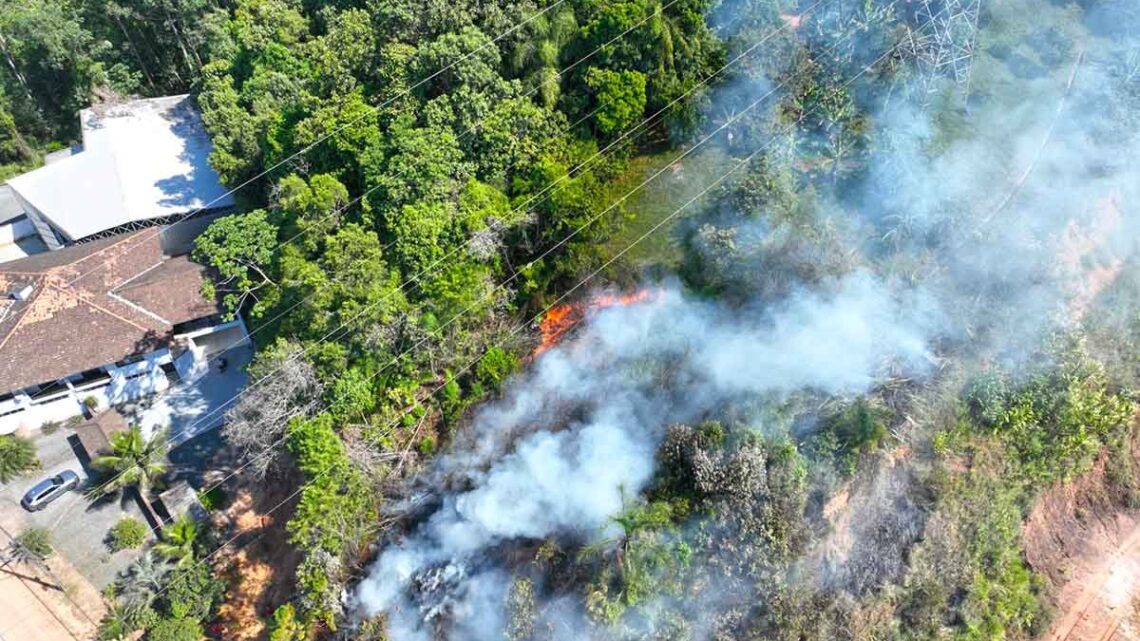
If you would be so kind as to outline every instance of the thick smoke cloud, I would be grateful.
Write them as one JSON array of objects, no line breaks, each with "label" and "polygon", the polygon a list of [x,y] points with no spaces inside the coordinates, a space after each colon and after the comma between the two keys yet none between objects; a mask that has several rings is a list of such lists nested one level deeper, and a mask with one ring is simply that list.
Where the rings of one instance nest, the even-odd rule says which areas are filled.
[{"label": "thick smoke cloud", "polygon": [[[481,411],[472,430],[485,444],[481,452],[450,455],[437,470],[452,485],[468,489],[444,495],[438,509],[406,540],[388,547],[357,592],[364,613],[388,612],[396,640],[419,638],[438,607],[446,608],[455,625],[450,638],[501,639],[501,627],[470,625],[464,613],[487,613],[473,598],[502,606],[487,594],[504,595],[506,587],[484,573],[465,576],[506,540],[572,536],[586,542],[613,534],[610,518],[654,476],[654,453],[667,424],[705,416],[733,398],[786,395],[805,388],[836,395],[864,391],[890,367],[919,373],[932,365],[925,344],[937,314],[915,300],[922,298],[912,291],[897,291],[868,273],[855,273],[820,291],[804,291],[777,305],[731,309],[690,298],[673,285],[662,288],[648,302],[601,311],[576,339],[543,355],[529,374],[512,384],[507,397]],[[408,589],[411,581],[424,582],[425,572],[434,572],[446,586],[446,602],[411,600]],[[582,416],[568,422],[563,413],[573,409]],[[425,598],[421,582],[415,598]],[[505,434],[523,435],[512,442]]]},{"label": "thick smoke cloud", "polygon": [[[819,206],[861,256],[827,263],[847,275],[806,279],[731,308],[689,296],[677,284],[662,286],[648,302],[600,311],[573,339],[543,355],[510,386],[502,400],[486,405],[422,480],[437,503],[407,538],[389,542],[353,598],[360,614],[387,613],[394,641],[432,638],[441,628],[449,639],[502,640],[504,608],[511,580],[499,555],[504,542],[550,538],[595,542],[613,534],[612,517],[653,478],[655,451],[668,424],[698,420],[737,400],[778,400],[803,390],[848,396],[869,390],[889,372],[921,376],[934,368],[936,339],[954,341],[982,355],[1017,362],[1031,353],[1049,331],[1080,321],[1092,301],[1136,249],[1140,230],[1134,213],[1140,190],[1139,63],[1129,73],[1114,53],[1135,44],[1136,11],[1124,1],[1097,3],[1088,19],[1115,39],[1112,46],[1082,50],[1079,42],[1059,47],[1051,68],[1029,72],[1005,42],[979,41],[975,102],[940,112],[961,120],[950,143],[943,139],[946,123],[932,119],[939,110],[912,98],[905,88],[885,87],[870,109],[876,144],[863,160],[867,170],[857,181],[841,181],[819,193]],[[766,274],[764,243],[786,232],[754,212],[712,218],[715,227],[736,231],[736,241],[760,246],[755,260],[727,267],[750,276]],[[578,603],[562,600],[544,605],[567,623],[564,638],[584,638]],[[744,123],[726,144],[737,157],[771,142]],[[738,102],[743,80],[711,112]],[[792,149],[795,141],[778,140],[772,149]]]}]

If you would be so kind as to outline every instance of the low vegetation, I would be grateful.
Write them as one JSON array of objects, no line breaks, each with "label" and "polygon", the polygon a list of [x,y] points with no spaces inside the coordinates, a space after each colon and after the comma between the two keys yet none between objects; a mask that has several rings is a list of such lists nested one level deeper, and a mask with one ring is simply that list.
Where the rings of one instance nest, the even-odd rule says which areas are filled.
[{"label": "low vegetation", "polygon": [[134,517],[123,517],[108,532],[106,543],[109,549],[114,552],[141,547],[146,539],[148,529],[146,525]]},{"label": "low vegetation", "polygon": [[39,462],[37,457],[34,443],[28,438],[16,435],[2,435],[0,439],[0,482],[7,483],[15,478],[39,467]]}]

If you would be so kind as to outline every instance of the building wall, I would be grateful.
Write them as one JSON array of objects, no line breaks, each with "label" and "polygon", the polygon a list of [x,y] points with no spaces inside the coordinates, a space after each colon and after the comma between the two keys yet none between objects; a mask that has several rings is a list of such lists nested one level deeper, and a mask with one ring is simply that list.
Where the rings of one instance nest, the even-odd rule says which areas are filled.
[{"label": "building wall", "polygon": [[231,212],[227,210],[196,215],[189,218],[182,219],[163,228],[160,235],[163,251],[168,255],[177,255],[189,253],[194,249],[194,240],[199,235],[214,221]]},{"label": "building wall", "polygon": [[105,408],[140,398],[166,390],[171,385],[161,367],[161,362],[170,360],[169,352],[165,349],[148,356],[148,360],[122,367],[105,366],[111,377],[108,381],[87,385],[68,385],[68,389],[33,401],[25,392],[17,392],[13,399],[0,404],[0,435],[13,433],[19,430],[33,430],[42,428],[46,423],[61,423],[84,416],[86,399],[94,399],[95,408]]},{"label": "building wall", "polygon": [[172,363],[182,383],[191,383],[209,374],[209,358],[218,352],[249,344],[249,337],[243,321],[235,321],[195,331],[176,337],[186,344],[187,349],[176,358],[166,347],[147,354],[141,360],[125,365],[107,365],[102,368],[111,376],[109,380],[83,384],[67,384],[67,389],[33,401],[25,392],[17,392],[12,399],[0,402],[0,435],[13,433],[19,430],[35,430],[50,422],[63,422],[83,415],[85,399],[94,398],[99,408],[106,408],[164,392],[172,385],[161,366]]},{"label": "building wall", "polygon": [[17,192],[13,190],[14,195],[23,207],[29,220],[42,241],[49,249],[54,250],[59,249],[65,246],[60,237],[45,217]]}]

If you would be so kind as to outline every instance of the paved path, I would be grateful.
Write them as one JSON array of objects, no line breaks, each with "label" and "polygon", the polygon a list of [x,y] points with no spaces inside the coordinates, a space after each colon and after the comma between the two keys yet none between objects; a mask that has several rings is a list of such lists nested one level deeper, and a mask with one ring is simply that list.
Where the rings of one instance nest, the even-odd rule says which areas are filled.
[{"label": "paved path", "polygon": [[221,425],[226,412],[235,402],[248,380],[245,368],[252,358],[253,350],[246,345],[227,350],[224,356],[227,364],[224,371],[220,371],[216,364],[216,358],[212,357],[209,373],[193,383],[177,383],[165,392],[145,399],[132,418],[147,432],[160,428],[167,428],[167,437],[172,448]]},{"label": "paved path", "polygon": [[0,637],[0,641],[70,641],[88,638],[78,636],[66,627],[55,615],[45,600],[26,584],[23,578],[0,571]]}]

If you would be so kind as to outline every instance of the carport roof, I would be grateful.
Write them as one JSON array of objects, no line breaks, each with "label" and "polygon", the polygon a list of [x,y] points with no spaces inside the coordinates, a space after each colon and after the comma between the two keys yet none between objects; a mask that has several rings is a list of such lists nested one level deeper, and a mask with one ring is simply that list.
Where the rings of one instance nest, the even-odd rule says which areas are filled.
[{"label": "carport roof", "polygon": [[119,412],[112,408],[105,411],[75,428],[76,435],[87,454],[92,459],[98,456],[101,452],[109,450],[111,436],[115,434],[129,429],[127,421]]}]

